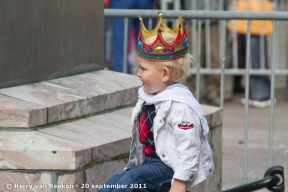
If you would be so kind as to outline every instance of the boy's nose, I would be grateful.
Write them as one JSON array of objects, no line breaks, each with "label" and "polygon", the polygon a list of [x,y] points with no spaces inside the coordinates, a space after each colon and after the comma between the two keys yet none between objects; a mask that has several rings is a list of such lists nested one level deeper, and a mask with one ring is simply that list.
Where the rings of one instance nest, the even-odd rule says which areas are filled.
[{"label": "boy's nose", "polygon": [[139,69],[136,75],[139,77],[141,77],[141,76]]}]

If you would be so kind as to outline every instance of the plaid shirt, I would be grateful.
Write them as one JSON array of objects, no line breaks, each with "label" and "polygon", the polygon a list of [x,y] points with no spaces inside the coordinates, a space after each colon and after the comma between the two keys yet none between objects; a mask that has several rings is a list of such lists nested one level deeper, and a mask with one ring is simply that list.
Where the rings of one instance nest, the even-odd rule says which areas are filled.
[{"label": "plaid shirt", "polygon": [[145,156],[158,157],[156,153],[155,145],[154,141],[153,132],[153,120],[156,115],[155,108],[156,107],[152,104],[153,105],[146,105],[145,106],[146,102],[144,102],[141,108],[141,110],[138,116],[138,122],[139,138],[141,144],[142,142],[143,146],[142,151]]}]

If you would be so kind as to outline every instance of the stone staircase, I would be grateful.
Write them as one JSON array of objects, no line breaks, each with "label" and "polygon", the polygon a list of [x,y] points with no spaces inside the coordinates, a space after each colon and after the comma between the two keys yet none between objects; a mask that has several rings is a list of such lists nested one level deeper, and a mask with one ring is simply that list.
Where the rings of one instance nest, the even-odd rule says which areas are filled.
[{"label": "stone staircase", "polygon": [[[141,84],[138,77],[106,70],[101,70],[92,72],[25,85],[0,89],[0,191],[19,192],[17,191],[52,192],[96,191],[111,174],[121,171],[128,160],[131,137],[131,110],[137,99],[137,91]],[[221,191],[221,141],[222,109],[203,105],[203,109],[210,126],[209,138],[214,154],[214,160],[217,168],[212,177],[203,184],[208,191]]]}]

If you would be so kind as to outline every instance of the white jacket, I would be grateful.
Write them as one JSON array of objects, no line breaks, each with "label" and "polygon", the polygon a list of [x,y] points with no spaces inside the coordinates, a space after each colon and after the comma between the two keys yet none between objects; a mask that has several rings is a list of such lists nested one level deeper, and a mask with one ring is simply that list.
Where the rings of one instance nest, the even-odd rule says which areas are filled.
[{"label": "white jacket", "polygon": [[141,105],[145,101],[149,104],[154,104],[157,112],[154,121],[153,130],[156,153],[165,164],[173,169],[174,172],[173,179],[177,179],[187,181],[186,189],[189,190],[194,186],[207,178],[214,168],[211,150],[207,140],[207,136],[209,129],[201,107],[187,87],[179,84],[174,84],[155,96],[144,93],[142,86],[138,91],[139,99],[132,111],[132,121],[133,125],[132,134],[132,139],[130,149],[130,157],[125,169],[135,167],[139,165],[143,162],[142,145],[139,140],[139,132],[136,126],[137,116],[141,109]]}]

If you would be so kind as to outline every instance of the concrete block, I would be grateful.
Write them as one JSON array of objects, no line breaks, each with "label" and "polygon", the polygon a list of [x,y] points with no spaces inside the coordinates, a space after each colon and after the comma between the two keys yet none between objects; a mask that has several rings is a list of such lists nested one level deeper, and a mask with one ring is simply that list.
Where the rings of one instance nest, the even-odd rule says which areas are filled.
[{"label": "concrete block", "polygon": [[51,192],[51,188],[50,185],[52,182],[52,178],[50,173],[49,172],[37,173],[28,173],[1,171],[0,174],[0,191],[7,192],[36,192]]},{"label": "concrete block", "polygon": [[0,127],[24,127],[28,128],[42,125],[47,124],[47,108],[44,106],[39,105],[17,99],[2,95],[0,95]]},{"label": "concrete block", "polygon": [[[82,170],[79,171],[70,173],[60,174],[58,175],[57,184],[59,187],[57,188],[57,192],[85,192],[86,186],[85,188],[86,181],[85,181],[86,179],[84,175],[86,173]],[[62,185],[67,185],[66,187],[62,187]]]},{"label": "concrete block", "polygon": [[119,173],[124,170],[123,169],[127,163],[128,162],[127,160],[129,159],[121,159],[121,160],[105,162],[105,163],[97,165],[93,167],[88,169],[85,171],[87,180],[86,184],[87,183],[89,187],[89,192],[94,192],[101,187],[104,182],[112,175],[116,173]]}]

